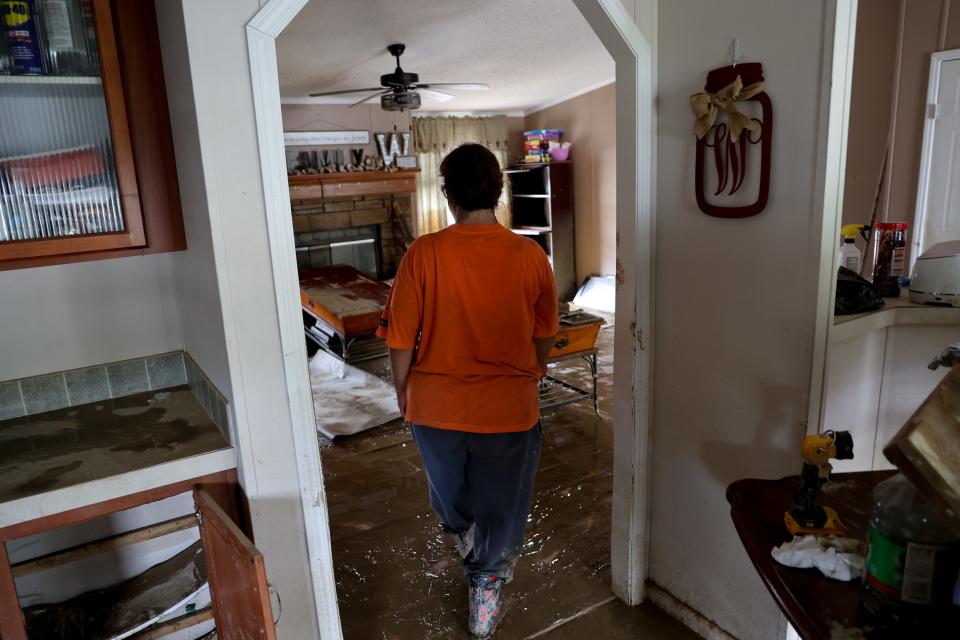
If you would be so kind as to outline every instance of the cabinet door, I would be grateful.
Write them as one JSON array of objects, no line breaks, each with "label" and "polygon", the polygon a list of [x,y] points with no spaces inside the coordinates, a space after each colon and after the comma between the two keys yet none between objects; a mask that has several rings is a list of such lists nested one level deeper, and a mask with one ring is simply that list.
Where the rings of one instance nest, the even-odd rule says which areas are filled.
[{"label": "cabinet door", "polygon": [[63,254],[135,248],[146,244],[139,190],[110,0],[31,0],[27,2],[2,2],[1,30],[10,45],[6,66],[9,74],[0,76],[0,190],[0,260],[16,260]]},{"label": "cabinet door", "polygon": [[263,557],[250,541],[229,517],[200,486],[194,490],[195,505],[200,516],[200,531],[207,567],[217,632],[220,640],[276,640]]}]

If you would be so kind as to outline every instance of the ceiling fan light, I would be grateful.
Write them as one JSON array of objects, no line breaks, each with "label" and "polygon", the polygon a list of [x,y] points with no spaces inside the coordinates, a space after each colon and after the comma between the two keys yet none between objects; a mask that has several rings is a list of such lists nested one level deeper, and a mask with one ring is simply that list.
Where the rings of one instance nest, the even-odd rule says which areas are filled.
[{"label": "ceiling fan light", "polygon": [[381,96],[381,106],[384,111],[401,111],[420,109],[421,101],[420,95],[414,92],[391,92]]}]

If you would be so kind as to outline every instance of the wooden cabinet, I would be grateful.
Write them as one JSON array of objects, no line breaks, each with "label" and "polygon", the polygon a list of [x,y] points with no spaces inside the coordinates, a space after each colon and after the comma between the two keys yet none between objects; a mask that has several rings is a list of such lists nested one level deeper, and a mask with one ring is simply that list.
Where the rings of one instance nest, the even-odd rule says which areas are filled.
[{"label": "wooden cabinet", "polygon": [[[76,524],[134,507],[156,502],[192,490],[203,552],[211,594],[212,611],[202,610],[175,619],[179,629],[202,622],[212,613],[220,638],[248,638],[252,640],[275,640],[275,632],[263,557],[237,524],[245,507],[234,469],[182,481],[71,510],[52,514],[0,528],[0,640],[26,640],[37,635],[28,636],[17,595],[14,577],[24,564],[42,563],[48,567],[115,549],[121,546],[185,528],[180,520],[117,535],[45,556],[37,560],[10,566],[5,541]],[[151,610],[145,621],[161,612]],[[101,595],[106,598],[110,590],[101,590]]]},{"label": "wooden cabinet", "polygon": [[577,286],[575,262],[574,222],[573,170],[572,161],[542,164],[526,164],[512,166],[504,172],[509,179],[511,200],[511,224],[513,232],[528,236],[539,244],[545,251],[553,268],[559,299],[564,302],[572,299],[576,292]]},{"label": "wooden cabinet", "polygon": [[[32,69],[20,69],[36,75],[0,75],[0,107],[5,115],[0,124],[0,270],[185,249],[185,241],[157,27],[152,0],[67,0],[55,3],[15,3],[37,13],[31,16],[41,53]],[[54,9],[63,11],[63,20],[57,22],[49,15]],[[64,42],[69,43],[69,59],[63,54]],[[10,31],[1,20],[4,37]]]}]

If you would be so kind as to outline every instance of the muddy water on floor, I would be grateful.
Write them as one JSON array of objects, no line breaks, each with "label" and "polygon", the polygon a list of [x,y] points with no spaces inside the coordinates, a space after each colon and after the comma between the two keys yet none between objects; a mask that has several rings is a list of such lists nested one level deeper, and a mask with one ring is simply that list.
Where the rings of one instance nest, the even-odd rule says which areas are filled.
[{"label": "muddy water on floor", "polygon": [[[346,638],[464,638],[466,588],[453,546],[442,536],[438,521],[429,508],[426,485],[418,455],[402,425],[392,425],[367,436],[369,448],[339,449],[337,445],[324,451],[341,614]],[[505,588],[507,612],[498,638],[523,638],[609,597],[609,547],[612,450],[608,425],[587,413],[570,410],[549,416],[544,421],[545,442],[527,537],[515,580]]]}]

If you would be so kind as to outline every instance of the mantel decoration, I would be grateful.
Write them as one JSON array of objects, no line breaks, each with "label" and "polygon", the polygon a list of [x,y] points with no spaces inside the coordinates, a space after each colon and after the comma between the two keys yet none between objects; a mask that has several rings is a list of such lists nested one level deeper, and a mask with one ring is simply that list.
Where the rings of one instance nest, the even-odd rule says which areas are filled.
[{"label": "mantel decoration", "polygon": [[[367,155],[364,148],[313,150],[301,150],[292,155],[288,152],[288,175],[309,175],[339,173],[354,173],[367,171],[388,172],[417,169],[416,157],[411,155],[411,131],[398,132],[391,133],[375,133],[378,155]],[[342,132],[303,132],[306,137],[296,138],[297,132],[285,133],[285,139],[302,145],[309,141],[314,144],[342,144],[352,141],[365,143],[369,141],[369,132],[356,132],[344,131]]]},{"label": "mantel decoration", "polygon": [[[740,63],[711,70],[707,76],[705,90],[690,97],[690,104],[695,116],[694,131],[697,139],[696,148],[695,186],[698,207],[708,215],[725,218],[744,218],[759,214],[765,207],[768,199],[771,170],[773,113],[770,99],[764,90],[764,81],[761,63]],[[707,149],[713,149],[712,158],[718,181],[713,197],[734,196],[744,184],[748,167],[748,152],[751,146],[761,144],[761,158],[758,196],[752,204],[724,206],[707,201],[705,191],[708,156]],[[760,119],[750,117],[739,111],[737,102],[757,101],[763,109]]]}]

